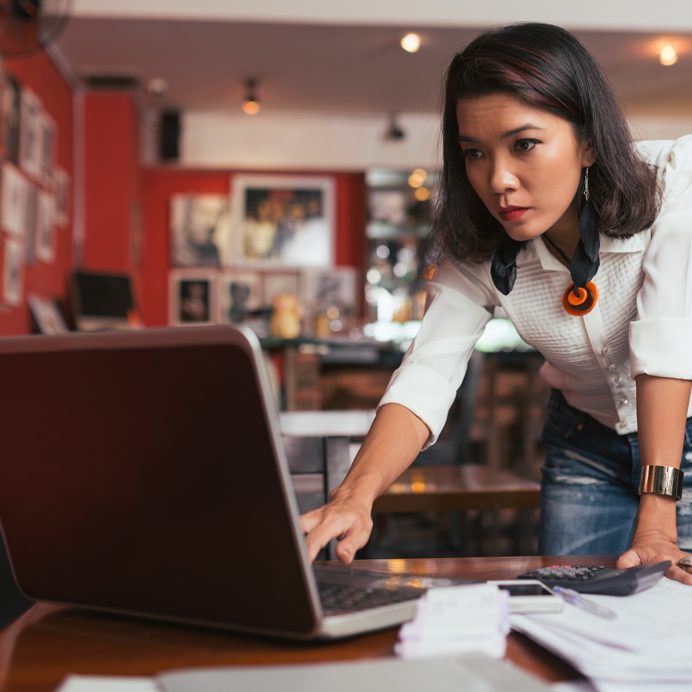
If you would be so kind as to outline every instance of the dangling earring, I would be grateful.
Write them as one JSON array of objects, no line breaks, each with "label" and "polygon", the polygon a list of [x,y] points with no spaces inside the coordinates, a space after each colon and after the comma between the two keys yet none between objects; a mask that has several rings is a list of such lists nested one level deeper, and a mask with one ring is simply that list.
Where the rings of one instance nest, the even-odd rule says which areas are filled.
[{"label": "dangling earring", "polygon": [[592,203],[589,188],[589,167],[583,171],[578,202],[579,210],[579,228],[580,238],[577,244],[570,266],[570,274],[572,282],[566,289],[562,299],[563,307],[569,314],[577,316],[589,313],[594,307],[598,299],[598,291],[596,286],[591,280],[597,272],[600,264],[600,239],[598,227],[598,215]]}]

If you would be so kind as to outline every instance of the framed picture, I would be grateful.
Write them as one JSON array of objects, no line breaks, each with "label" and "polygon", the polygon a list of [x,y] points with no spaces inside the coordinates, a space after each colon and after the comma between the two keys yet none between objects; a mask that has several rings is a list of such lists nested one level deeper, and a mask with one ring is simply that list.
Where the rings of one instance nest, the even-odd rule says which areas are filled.
[{"label": "framed picture", "polygon": [[216,296],[215,292],[216,272],[196,272],[174,271],[170,273],[169,290],[169,322],[174,325],[197,324],[211,323],[216,317]]},{"label": "framed picture", "polygon": [[40,176],[45,185],[51,185],[53,182],[55,163],[56,142],[55,139],[56,128],[54,120],[45,112],[40,115],[39,125],[40,143],[39,149],[40,171]]},{"label": "framed picture", "polygon": [[21,92],[21,114],[20,137],[20,165],[29,175],[38,177],[41,172],[41,131],[42,109],[40,100],[31,89],[23,88]]},{"label": "framed picture", "polygon": [[170,207],[171,264],[175,267],[218,266],[229,263],[231,251],[230,245],[229,200],[226,195],[210,195],[184,194],[171,196]]},{"label": "framed picture", "polygon": [[26,237],[25,262],[28,266],[34,265],[36,261],[37,235],[39,208],[39,188],[34,182],[26,181],[25,200],[25,233]]},{"label": "framed picture", "polygon": [[8,232],[21,237],[26,234],[27,216],[27,199],[29,183],[19,170],[9,163],[5,163],[2,170],[2,227]]},{"label": "framed picture", "polygon": [[55,237],[54,216],[55,198],[53,194],[44,190],[39,190],[38,195],[38,210],[36,224],[36,257],[40,260],[46,262],[53,262],[55,258]]},{"label": "framed picture", "polygon": [[300,272],[296,271],[268,271],[262,274],[263,293],[264,305],[271,306],[276,296],[283,294],[293,294],[300,298]]},{"label": "framed picture", "polygon": [[57,302],[34,294],[28,294],[27,300],[37,331],[41,334],[61,334],[69,331],[61,311],[58,306]]},{"label": "framed picture", "polygon": [[4,145],[6,158],[15,165],[19,165],[21,110],[21,88],[18,81],[11,74],[5,74],[2,95],[2,141]]},{"label": "framed picture", "polygon": [[61,168],[56,168],[54,172],[54,180],[56,200],[55,211],[55,223],[60,226],[64,226],[68,224],[69,214],[70,186],[70,178],[68,172]]},{"label": "framed picture", "polygon": [[23,279],[24,247],[23,243],[7,238],[6,237],[4,245],[3,296],[5,305],[14,306],[18,306],[21,304],[23,295]]},{"label": "framed picture", "polygon": [[268,176],[248,175],[235,177],[231,180],[233,204],[233,226],[236,256],[239,262],[291,266],[328,266],[333,265],[335,221],[333,180],[325,177]]},{"label": "framed picture", "polygon": [[218,308],[217,321],[223,323],[233,322],[237,323],[245,321],[248,312],[263,308],[262,282],[259,273],[229,270],[219,275],[217,288],[218,292],[217,303]]},{"label": "framed picture", "polygon": [[337,267],[327,271],[321,270],[304,270],[302,278],[302,287],[301,296],[305,304],[311,311],[324,310],[330,307],[337,307],[342,314],[349,315],[355,315],[357,307],[359,284],[357,270],[351,267]]}]

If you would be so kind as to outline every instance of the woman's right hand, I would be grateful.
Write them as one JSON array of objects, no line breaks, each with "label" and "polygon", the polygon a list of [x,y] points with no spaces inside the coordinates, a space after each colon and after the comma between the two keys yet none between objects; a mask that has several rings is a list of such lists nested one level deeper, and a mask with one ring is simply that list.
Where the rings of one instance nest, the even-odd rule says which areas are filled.
[{"label": "woman's right hand", "polygon": [[306,536],[306,541],[310,562],[314,560],[321,549],[333,538],[339,538],[336,548],[336,556],[344,564],[351,563],[357,550],[365,545],[371,533],[373,524],[371,517],[372,503],[355,497],[353,493],[343,488],[337,489],[328,503],[301,516],[301,524]]},{"label": "woman's right hand", "polygon": [[312,562],[319,552],[331,540],[337,537],[336,555],[343,564],[351,563],[357,550],[365,545],[371,533],[373,524],[371,514],[374,501],[403,471],[415,458],[430,434],[426,425],[408,409],[401,405],[392,403],[381,406],[344,482],[332,492],[327,504],[302,516],[301,523],[305,533],[309,557]]}]

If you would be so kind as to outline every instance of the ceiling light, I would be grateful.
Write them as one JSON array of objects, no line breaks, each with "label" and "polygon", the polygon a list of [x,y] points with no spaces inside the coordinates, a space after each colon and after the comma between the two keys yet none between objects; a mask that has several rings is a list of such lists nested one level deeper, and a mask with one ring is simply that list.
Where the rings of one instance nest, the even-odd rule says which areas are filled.
[{"label": "ceiling light", "polygon": [[260,112],[261,106],[256,94],[257,80],[253,79],[246,79],[245,84],[246,93],[241,105],[242,111],[248,115],[255,115]]},{"label": "ceiling light", "polygon": [[415,33],[408,33],[402,37],[400,41],[400,44],[403,50],[410,53],[416,53],[420,48],[421,44],[421,40],[419,35]]},{"label": "ceiling light", "polygon": [[661,47],[659,55],[659,63],[664,66],[672,66],[678,62],[678,53],[675,47],[671,43],[666,43]]}]

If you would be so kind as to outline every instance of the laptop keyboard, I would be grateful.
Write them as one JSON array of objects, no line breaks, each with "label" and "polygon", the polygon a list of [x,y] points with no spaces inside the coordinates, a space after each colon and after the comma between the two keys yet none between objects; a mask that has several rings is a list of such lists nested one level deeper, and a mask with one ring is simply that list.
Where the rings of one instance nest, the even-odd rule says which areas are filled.
[{"label": "laptop keyboard", "polygon": [[393,590],[369,588],[365,588],[343,584],[323,583],[318,583],[318,588],[323,610],[326,615],[333,615],[369,609],[417,599],[423,592],[416,593],[412,590]]}]

